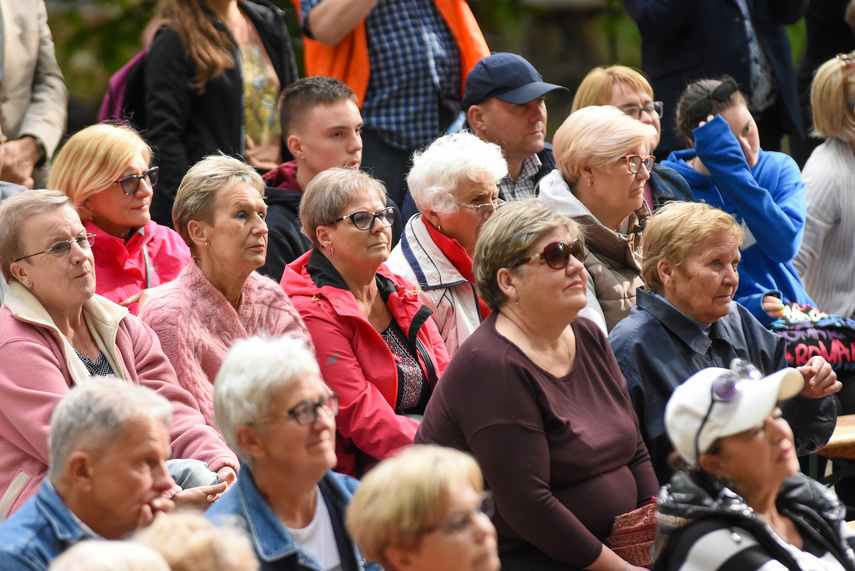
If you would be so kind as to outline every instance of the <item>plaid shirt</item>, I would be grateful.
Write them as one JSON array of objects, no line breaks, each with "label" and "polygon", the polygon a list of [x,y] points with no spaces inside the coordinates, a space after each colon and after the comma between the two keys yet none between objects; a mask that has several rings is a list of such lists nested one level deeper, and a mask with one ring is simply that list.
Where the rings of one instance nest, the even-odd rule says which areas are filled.
[{"label": "plaid shirt", "polygon": [[518,201],[536,197],[537,196],[536,187],[537,181],[535,178],[542,165],[540,158],[535,154],[523,161],[520,174],[515,182],[508,174],[498,183],[499,194],[502,199],[506,201]]},{"label": "plaid shirt", "polygon": [[[365,19],[370,65],[369,82],[362,111],[365,124],[380,131],[381,136],[391,145],[405,149],[415,149],[428,144],[440,134],[438,107],[442,101],[452,115],[460,111],[461,75],[460,60],[456,41],[440,13],[432,0],[380,0]],[[304,17],[323,0],[300,0]]]}]

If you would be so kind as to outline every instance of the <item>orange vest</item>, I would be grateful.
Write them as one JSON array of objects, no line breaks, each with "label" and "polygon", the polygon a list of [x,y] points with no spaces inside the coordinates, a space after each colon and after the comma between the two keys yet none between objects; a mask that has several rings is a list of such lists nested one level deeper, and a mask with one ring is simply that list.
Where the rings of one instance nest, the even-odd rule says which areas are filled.
[{"label": "orange vest", "polygon": [[[327,46],[304,36],[304,50],[306,75],[324,75],[336,78],[348,85],[357,95],[359,108],[363,104],[369,80],[370,68],[365,24],[363,20],[351,32],[335,45]],[[460,55],[462,75],[461,80],[461,99],[468,73],[481,58],[491,55],[479,26],[465,0],[433,0],[448,26],[457,43]],[[292,0],[299,15],[300,13],[300,0]]]}]

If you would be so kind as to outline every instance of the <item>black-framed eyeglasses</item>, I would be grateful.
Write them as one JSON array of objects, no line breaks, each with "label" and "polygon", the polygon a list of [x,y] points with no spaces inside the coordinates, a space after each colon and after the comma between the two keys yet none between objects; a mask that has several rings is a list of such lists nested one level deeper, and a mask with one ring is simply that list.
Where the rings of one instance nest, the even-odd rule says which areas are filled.
[{"label": "black-framed eyeglasses", "polygon": [[474,210],[477,216],[484,220],[489,219],[498,208],[505,202],[498,198],[495,202],[492,201],[487,203],[479,204],[464,203],[459,201],[455,204]]},{"label": "black-framed eyeglasses", "polygon": [[130,175],[114,181],[114,183],[120,183],[123,193],[127,195],[133,195],[139,191],[141,180],[146,179],[150,187],[152,187],[157,183],[158,177],[159,167],[153,167],[141,175]]},{"label": "black-framed eyeglasses", "polygon": [[655,157],[652,155],[644,156],[644,157],[637,155],[625,155],[618,158],[625,160],[628,171],[633,174],[637,174],[642,165],[650,172],[655,161]]},{"label": "black-framed eyeglasses", "polygon": [[394,207],[388,207],[376,213],[372,213],[367,211],[358,211],[334,220],[334,224],[349,218],[355,227],[362,231],[368,231],[373,228],[375,220],[379,220],[384,227],[389,227],[393,224],[395,217]]},{"label": "black-framed eyeglasses", "polygon": [[339,396],[335,393],[331,393],[320,398],[317,402],[313,401],[304,401],[298,404],[294,407],[282,413],[272,415],[255,420],[250,424],[255,425],[266,423],[282,417],[291,416],[300,425],[305,425],[314,423],[318,417],[318,410],[323,409],[329,416],[333,417],[337,416],[339,409]]},{"label": "black-framed eyeglasses", "polygon": [[713,101],[724,102],[728,101],[733,94],[739,90],[736,81],[732,78],[728,77],[721,82],[718,86],[709,93],[696,101],[686,109],[687,115],[704,120],[710,115],[713,105]]},{"label": "black-framed eyeglasses", "polygon": [[662,101],[653,101],[641,107],[635,106],[629,106],[621,107],[620,110],[625,114],[639,121],[642,119],[642,112],[646,113],[652,118],[654,114],[659,117],[663,116],[664,105]]},{"label": "black-framed eyeglasses", "polygon": [[86,250],[90,249],[94,244],[95,238],[95,234],[90,233],[86,233],[69,240],[58,241],[45,250],[21,257],[15,260],[16,262],[42,254],[49,254],[56,258],[61,258],[67,255],[71,250],[72,245],[76,243],[81,249]]},{"label": "black-framed eyeglasses", "polygon": [[484,491],[481,495],[477,505],[470,509],[457,512],[446,520],[423,530],[425,534],[432,533],[439,530],[443,530],[447,533],[459,533],[465,530],[472,524],[475,517],[482,514],[489,518],[493,516],[495,512],[495,503],[491,491]]},{"label": "black-framed eyeglasses", "polygon": [[564,269],[569,263],[571,256],[575,258],[580,262],[584,262],[586,254],[583,242],[579,239],[574,239],[569,245],[562,242],[555,242],[547,244],[542,252],[522,259],[517,265],[525,264],[536,260],[543,259],[549,267],[558,270]]}]

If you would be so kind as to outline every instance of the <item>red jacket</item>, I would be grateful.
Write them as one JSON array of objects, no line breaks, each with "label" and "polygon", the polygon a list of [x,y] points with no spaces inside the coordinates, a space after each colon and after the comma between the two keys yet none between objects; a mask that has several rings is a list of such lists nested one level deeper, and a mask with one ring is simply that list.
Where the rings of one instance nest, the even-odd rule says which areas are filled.
[{"label": "red jacket", "polygon": [[[97,235],[92,248],[95,262],[96,280],[96,293],[116,303],[120,303],[147,287],[153,287],[174,280],[191,259],[190,250],[181,237],[173,229],[150,222],[144,228],[144,234],[134,233],[128,243],[107,233],[87,219],[84,223],[86,231]],[[146,259],[144,253],[144,247],[148,256],[150,284],[147,285]],[[129,308],[132,314],[137,314],[137,304],[133,303]]]},{"label": "red jacket", "polygon": [[[337,428],[336,449],[338,461],[336,471],[355,475],[403,447],[411,445],[418,425],[417,421],[395,413],[398,390],[397,370],[393,354],[380,335],[360,312],[354,298],[333,266],[323,255],[312,250],[287,266],[280,283],[301,315],[312,336],[323,377],[340,399],[340,411],[336,420]],[[421,292],[408,282],[381,265],[377,273],[380,277],[378,285],[395,320],[410,340],[415,339],[426,351],[418,356],[427,378],[440,376],[449,360],[443,341],[420,296]],[[424,354],[429,355],[430,364],[424,361]]]}]

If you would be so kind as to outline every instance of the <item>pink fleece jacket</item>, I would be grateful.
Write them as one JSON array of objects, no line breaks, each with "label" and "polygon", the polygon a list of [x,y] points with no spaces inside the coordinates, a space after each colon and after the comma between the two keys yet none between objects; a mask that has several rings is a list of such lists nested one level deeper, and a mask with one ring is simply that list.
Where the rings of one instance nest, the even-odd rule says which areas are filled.
[{"label": "pink fleece jacket", "polygon": [[242,292],[239,312],[235,310],[219,290],[210,283],[195,263],[190,263],[174,281],[156,288],[143,306],[140,316],[158,335],[164,351],[174,367],[180,384],[194,396],[207,423],[215,428],[213,405],[213,384],[217,373],[229,349],[235,340],[257,335],[272,337],[287,335],[302,339],[313,349],[311,338],[305,324],[288,297],[276,282],[255,272],[251,273]]},{"label": "pink fleece jacket", "polygon": [[[35,494],[46,473],[48,465],[48,440],[51,413],[72,385],[87,380],[88,373],[66,338],[62,335],[38,300],[20,284],[13,282],[0,310],[0,521]],[[225,466],[239,469],[237,458],[216,431],[205,424],[193,397],[177,383],[174,370],[165,356],[153,331],[125,309],[95,294],[83,307],[86,321],[117,376],[155,390],[173,404],[172,449],[174,457],[197,459],[208,463],[210,469],[216,471]]]}]

